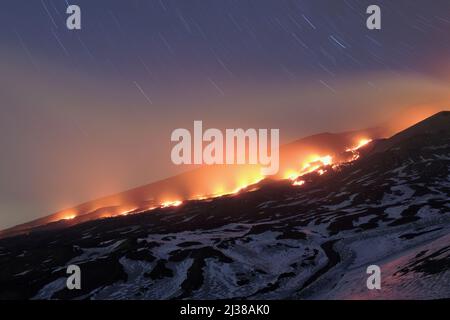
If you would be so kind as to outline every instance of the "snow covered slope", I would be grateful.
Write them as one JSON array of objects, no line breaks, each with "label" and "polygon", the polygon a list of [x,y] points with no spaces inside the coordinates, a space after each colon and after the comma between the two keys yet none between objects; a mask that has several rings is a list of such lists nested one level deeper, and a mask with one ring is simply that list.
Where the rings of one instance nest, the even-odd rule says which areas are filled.
[{"label": "snow covered slope", "polygon": [[[447,111],[425,120],[422,126],[412,128],[393,140],[378,141],[355,162],[337,167],[323,175],[313,173],[305,177],[306,184],[294,187],[290,181],[263,181],[257,187],[235,195],[206,200],[189,201],[178,207],[169,207],[127,216],[91,221],[61,230],[45,231],[0,240],[0,299],[72,299],[77,298],[106,299],[204,299],[227,298],[256,299],[419,299],[450,298],[450,117]],[[80,265],[82,272],[82,290],[65,289],[66,267],[71,264]],[[382,274],[382,290],[368,290],[366,286],[366,267],[372,264],[380,265]]]}]

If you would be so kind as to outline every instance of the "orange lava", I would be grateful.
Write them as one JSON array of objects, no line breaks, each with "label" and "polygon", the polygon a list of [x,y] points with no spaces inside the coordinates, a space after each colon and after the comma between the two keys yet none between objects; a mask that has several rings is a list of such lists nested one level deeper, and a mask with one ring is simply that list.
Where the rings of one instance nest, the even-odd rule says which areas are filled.
[{"label": "orange lava", "polygon": [[77,215],[75,214],[70,214],[65,216],[60,220],[71,220],[77,217]]},{"label": "orange lava", "polygon": [[[162,208],[177,207],[181,205],[186,201],[193,200],[210,200],[218,197],[227,196],[231,196],[239,194],[243,190],[251,191],[258,190],[257,186],[251,189],[247,187],[255,185],[267,177],[253,172],[245,172],[246,176],[237,181],[234,188],[225,187],[221,183],[212,188],[213,192],[209,194],[198,194],[189,198],[185,199],[176,198],[162,201],[155,205],[148,207],[134,207],[130,205],[124,205],[122,211],[111,213],[106,213],[100,216],[100,218],[107,218],[121,215],[121,216],[154,210],[158,208]],[[311,154],[300,164],[299,168],[287,170],[282,178],[292,180],[292,186],[302,186],[306,184],[305,180],[299,180],[299,178],[309,173],[316,172],[320,175],[324,175],[328,171],[326,167],[331,166],[334,168],[339,166],[342,162],[335,162],[333,156],[327,155]],[[351,152],[353,156],[348,162],[356,160],[359,156],[358,149],[366,145],[373,140],[364,138],[359,140],[355,146],[346,149],[347,152]],[[59,220],[72,220],[78,215],[71,212],[64,216]]]},{"label": "orange lava", "polygon": [[284,177],[285,179],[296,180],[300,177],[306,174],[311,173],[315,171],[320,170],[318,173],[323,175],[324,171],[320,169],[324,166],[333,165],[333,157],[330,155],[320,156],[316,155],[312,155],[307,157],[307,161],[303,164],[301,169],[297,171],[293,170],[289,170],[285,173]]},{"label": "orange lava", "polygon": [[364,138],[359,140],[357,145],[353,147],[349,148],[346,149],[347,152],[350,152],[355,151],[366,145],[372,141],[372,139],[368,139]]},{"label": "orange lava", "polygon": [[[333,157],[329,155],[321,156],[316,155],[312,155],[308,157],[308,161],[302,165],[302,169],[298,171],[292,170],[288,170],[285,174],[283,178],[293,180],[292,185],[297,186],[301,186],[305,184],[305,180],[298,180],[298,178],[310,173],[315,172],[320,175],[326,174],[327,170],[323,168],[330,165],[334,168],[338,167],[341,163],[337,162],[333,162]],[[366,145],[370,143],[373,140],[371,139],[364,138],[359,140],[357,144],[354,146],[346,149],[346,152],[351,152],[353,155],[351,159],[345,162],[351,162],[356,160],[359,158],[359,154],[357,150]]]},{"label": "orange lava", "polygon": [[180,200],[172,200],[170,201],[165,201],[161,203],[161,207],[164,208],[171,207],[175,207],[179,206],[184,202]]},{"label": "orange lava", "polygon": [[295,186],[301,186],[305,184],[305,181],[303,180],[297,180],[299,181],[294,181],[293,184]]}]

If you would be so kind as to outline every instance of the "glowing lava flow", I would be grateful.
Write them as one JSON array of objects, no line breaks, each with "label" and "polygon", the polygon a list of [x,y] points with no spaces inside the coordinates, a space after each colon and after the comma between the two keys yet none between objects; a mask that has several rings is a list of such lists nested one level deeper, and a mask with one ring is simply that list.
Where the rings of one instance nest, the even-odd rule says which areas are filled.
[{"label": "glowing lava flow", "polygon": [[[198,195],[192,198],[191,200],[205,200],[212,199],[224,196],[233,195],[235,195],[252,185],[256,184],[265,179],[265,177],[261,175],[258,175],[258,176],[250,178],[242,179],[235,188],[229,191],[226,191],[223,186],[218,186],[215,191],[212,194],[208,195]],[[254,188],[248,191],[254,191],[258,188]]]},{"label": "glowing lava flow", "polygon": [[[132,214],[136,214],[161,208],[165,208],[176,207],[181,206],[185,201],[196,200],[211,200],[220,197],[230,195],[235,195],[250,186],[256,184],[264,179],[266,177],[258,175],[258,176],[250,178],[248,177],[241,179],[236,188],[231,190],[227,191],[222,187],[217,188],[217,191],[212,194],[208,195],[199,195],[189,198],[185,199],[167,200],[163,201],[156,205],[147,208],[143,207],[133,207],[129,210],[130,206],[124,206],[123,211],[111,213],[111,212],[101,214],[98,218],[111,218],[117,216],[126,216]],[[62,220],[68,220],[76,218],[79,215],[68,213],[61,218],[55,221]],[[256,186],[255,188],[247,191],[253,191],[257,190]]]},{"label": "glowing lava flow", "polygon": [[[329,155],[321,156],[314,155],[309,157],[306,163],[304,163],[301,170],[297,172],[298,171],[291,170],[287,171],[285,175],[284,174],[285,179],[296,180],[300,177],[309,173],[319,170],[318,172],[321,176],[325,171],[321,168],[324,166],[333,165],[333,157]],[[297,185],[303,185],[301,184],[294,184]]]},{"label": "glowing lava flow", "polygon": [[[256,184],[263,180],[266,177],[262,176],[261,177],[257,177],[251,181],[245,180],[247,181],[241,181],[238,186],[232,192],[228,193],[229,194],[236,194],[240,192],[245,189],[251,185]],[[228,195],[227,194],[223,194],[226,195]]]},{"label": "glowing lava flow", "polygon": [[305,181],[303,180],[297,180],[299,181],[294,181],[293,184],[295,186],[301,186],[305,184]]},{"label": "glowing lava flow", "polygon": [[350,152],[353,154],[351,159],[350,160],[350,161],[354,161],[358,159],[360,155],[359,154],[357,151],[362,147],[366,145],[372,141],[372,139],[361,139],[355,147],[348,148],[347,147],[346,152]]},{"label": "glowing lava flow", "polygon": [[60,220],[71,220],[77,217],[77,215],[75,214],[70,214],[65,216]]},{"label": "glowing lava flow", "polygon": [[[259,175],[242,178],[234,189],[225,190],[227,189],[220,184],[212,194],[198,195],[186,199],[166,200],[150,207],[138,207],[124,206],[124,210],[118,213],[101,215],[101,218],[110,218],[116,216],[125,216],[131,214],[135,214],[154,210],[160,208],[178,207],[187,201],[194,200],[210,200],[224,196],[231,196],[239,194],[242,190],[255,191],[260,187],[256,186],[249,190],[248,187],[256,184],[265,179],[267,177]],[[313,154],[307,157],[299,170],[287,170],[283,177],[292,181],[292,186],[303,186],[307,182],[298,178],[310,173],[315,172],[319,175],[325,174],[328,170],[330,165],[334,168],[345,162],[351,162],[359,158],[359,154],[358,150],[372,141],[371,139],[360,139],[356,146],[348,148],[344,151],[352,153],[352,157],[349,161],[335,162],[331,155],[321,155]],[[78,216],[70,211],[59,220],[71,220]]]},{"label": "glowing lava flow", "polygon": [[173,201],[163,201],[165,202],[161,203],[161,207],[164,208],[171,207],[175,207],[179,206],[184,202],[180,200],[175,200]]},{"label": "glowing lava flow", "polygon": [[132,208],[134,209],[127,210],[120,213],[120,215],[123,215],[124,216],[129,214],[133,212],[138,210],[140,208]]},{"label": "glowing lava flow", "polygon": [[361,139],[355,147],[347,148],[346,151],[349,152],[357,151],[357,150],[366,145],[372,141],[372,139]]},{"label": "glowing lava flow", "polygon": [[[305,184],[305,180],[298,180],[298,178],[310,173],[316,172],[320,175],[326,174],[327,170],[323,168],[327,166],[333,165],[333,167],[338,166],[343,163],[343,162],[334,163],[332,156],[328,155],[324,156],[311,156],[307,162],[303,165],[302,169],[298,172],[291,170],[286,172],[285,179],[289,179],[293,181],[292,185],[297,186],[301,186]],[[344,151],[352,153],[352,158],[349,160],[344,162],[351,162],[357,160],[359,157],[358,149],[366,145],[372,141],[371,139],[362,139],[358,141],[356,146],[347,149]]]}]

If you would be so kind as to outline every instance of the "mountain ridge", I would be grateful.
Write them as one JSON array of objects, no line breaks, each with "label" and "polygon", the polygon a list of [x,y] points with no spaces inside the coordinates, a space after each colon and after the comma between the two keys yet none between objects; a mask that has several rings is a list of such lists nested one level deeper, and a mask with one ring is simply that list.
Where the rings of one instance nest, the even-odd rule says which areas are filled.
[{"label": "mountain ridge", "polygon": [[[243,192],[211,199],[187,201],[180,206],[157,208],[151,211],[90,221],[65,228],[35,231],[25,235],[0,239],[0,299],[435,299],[450,298],[450,132],[414,128],[414,135],[400,141],[383,152],[370,153],[380,141],[361,147],[361,155],[357,160],[337,166],[324,166],[325,173],[312,172],[301,176],[304,184],[294,185],[291,180],[265,180]],[[79,265],[83,273],[82,290],[67,290],[66,285],[66,267],[71,264]],[[382,286],[380,290],[368,290],[366,267],[375,264],[382,269]]]},{"label": "mountain ridge", "polygon": [[[72,225],[74,221],[62,221],[68,212],[82,212],[79,221],[82,222],[101,217],[102,213],[102,208],[113,210],[118,210],[121,201],[124,202],[136,203],[135,206],[144,206],[147,199],[152,197],[152,195],[160,196],[165,193],[175,193],[173,189],[183,190],[187,190],[193,181],[201,181],[203,185],[208,185],[210,180],[225,180],[234,175],[239,176],[240,172],[250,171],[253,172],[259,170],[257,166],[243,165],[216,165],[214,166],[204,166],[193,170],[144,185],[96,199],[85,202],[74,207],[61,210],[49,215],[5,229],[0,230],[0,238],[28,232],[34,228],[57,221],[60,221],[62,225]],[[280,171],[284,171],[283,167],[294,166],[295,162],[287,159],[294,158],[296,162],[310,154],[312,150],[320,150],[327,154],[331,153],[338,154],[347,147],[355,143],[355,137],[364,136],[376,138],[382,136],[383,129],[379,127],[342,132],[338,133],[319,133],[296,140],[281,146],[280,151]],[[220,168],[217,173],[215,168]],[[149,202],[148,206],[153,205]],[[119,198],[124,200],[115,200]],[[239,180],[237,176],[235,180]]]}]

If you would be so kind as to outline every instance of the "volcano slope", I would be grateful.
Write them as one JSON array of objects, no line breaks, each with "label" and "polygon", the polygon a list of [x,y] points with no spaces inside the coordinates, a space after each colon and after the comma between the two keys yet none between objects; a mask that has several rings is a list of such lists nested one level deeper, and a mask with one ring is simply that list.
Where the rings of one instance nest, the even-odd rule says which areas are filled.
[{"label": "volcano slope", "polygon": [[[0,240],[0,299],[206,299],[227,298],[250,299],[421,299],[450,298],[450,112],[441,112],[387,140],[375,141],[362,150],[359,159],[351,163],[329,168],[326,174],[312,173],[302,177],[306,184],[294,186],[290,180],[276,181],[265,180],[235,195],[205,200],[188,201],[177,207],[160,208],[148,212],[92,221],[59,230],[39,231]],[[81,290],[66,290],[66,267],[72,264],[80,266],[82,273]],[[366,268],[374,263],[381,268],[381,290],[368,290]]]},{"label": "volcano slope", "polygon": [[[18,225],[0,231],[0,238],[10,237],[21,234],[26,234],[33,230],[46,230],[63,228],[92,220],[119,215],[130,210],[141,212],[150,208],[160,206],[169,200],[183,200],[208,197],[208,195],[220,193],[224,194],[258,181],[262,178],[260,165],[216,165],[204,166],[158,181],[97,199],[91,200],[70,208],[66,208],[55,213]],[[331,155],[335,156],[347,147],[356,145],[361,138],[374,139],[385,137],[385,133],[391,131],[382,127],[337,133],[322,133],[300,139],[288,144],[280,146],[280,179],[289,170],[297,167],[312,155]]]}]

